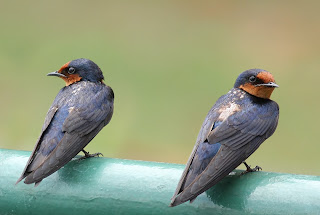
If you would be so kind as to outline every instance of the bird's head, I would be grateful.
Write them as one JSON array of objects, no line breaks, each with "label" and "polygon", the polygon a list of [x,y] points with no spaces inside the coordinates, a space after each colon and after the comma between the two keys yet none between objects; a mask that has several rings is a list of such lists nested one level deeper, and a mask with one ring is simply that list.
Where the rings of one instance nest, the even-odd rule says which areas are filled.
[{"label": "bird's head", "polygon": [[266,99],[269,99],[274,89],[274,88],[279,87],[275,82],[275,81],[271,73],[261,69],[252,69],[245,71],[239,75],[235,83],[234,88],[239,88],[254,96]]},{"label": "bird's head", "polygon": [[79,81],[83,81],[100,82],[104,79],[102,72],[98,66],[92,61],[88,59],[81,58],[66,63],[58,70],[54,72],[47,74],[49,76],[56,76],[61,78],[66,82],[66,86],[70,86],[69,85]]}]

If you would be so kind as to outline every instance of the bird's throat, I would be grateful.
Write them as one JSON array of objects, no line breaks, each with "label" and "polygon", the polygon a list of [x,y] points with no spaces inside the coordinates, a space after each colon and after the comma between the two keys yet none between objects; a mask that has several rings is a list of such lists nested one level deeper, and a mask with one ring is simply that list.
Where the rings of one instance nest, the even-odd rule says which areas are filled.
[{"label": "bird's throat", "polygon": [[243,84],[245,85],[241,85],[239,88],[245,91],[250,94],[260,98],[269,99],[274,89],[273,87],[260,86],[256,86],[249,84]]},{"label": "bird's throat", "polygon": [[60,77],[66,82],[66,86],[68,86],[72,84],[81,80],[81,77],[77,74],[70,74],[72,75],[68,75],[67,77]]}]

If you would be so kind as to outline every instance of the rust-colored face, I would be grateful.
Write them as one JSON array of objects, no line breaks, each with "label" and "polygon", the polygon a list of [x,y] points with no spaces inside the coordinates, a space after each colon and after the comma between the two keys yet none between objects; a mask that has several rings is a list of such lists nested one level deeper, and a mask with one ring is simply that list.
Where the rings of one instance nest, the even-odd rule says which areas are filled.
[{"label": "rust-colored face", "polygon": [[72,84],[81,80],[81,76],[80,78],[79,74],[75,74],[71,73],[71,67],[69,67],[69,63],[71,62],[68,62],[62,66],[62,67],[56,72],[61,74],[64,76],[59,76],[66,82],[66,86],[68,86]]},{"label": "rust-colored face", "polygon": [[77,74],[71,74],[73,75],[68,75],[67,78],[61,77],[66,83],[66,86],[68,86],[72,84],[81,80],[81,77]]},{"label": "rust-colored face", "polygon": [[255,86],[250,83],[246,83],[246,84],[240,86],[240,89],[242,89],[250,94],[260,98],[269,99],[274,89],[274,88],[262,86]]},{"label": "rust-colored face", "polygon": [[66,85],[67,86],[68,86],[76,82],[83,81],[87,81],[97,83],[101,83],[104,78],[104,77],[100,68],[95,63],[88,59],[83,58],[79,58],[66,63],[58,70],[54,72],[49,73],[48,76],[57,76],[61,78],[65,81]]},{"label": "rust-colored face", "polygon": [[271,73],[267,72],[259,72],[256,77],[256,81],[251,83],[252,82],[247,82],[239,87],[241,89],[245,91],[254,96],[266,99],[269,99],[275,87],[277,87],[277,84],[276,86],[275,81]]}]

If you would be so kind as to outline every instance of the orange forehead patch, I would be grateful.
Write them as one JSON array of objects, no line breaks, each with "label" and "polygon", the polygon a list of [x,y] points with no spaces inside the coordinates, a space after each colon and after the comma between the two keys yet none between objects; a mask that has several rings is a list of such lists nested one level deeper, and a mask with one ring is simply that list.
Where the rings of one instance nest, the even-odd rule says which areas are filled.
[{"label": "orange forehead patch", "polygon": [[257,76],[257,78],[263,81],[264,83],[275,82],[275,81],[271,73],[267,72],[260,72]]},{"label": "orange forehead patch", "polygon": [[57,71],[60,73],[69,66],[70,61],[66,63]]}]

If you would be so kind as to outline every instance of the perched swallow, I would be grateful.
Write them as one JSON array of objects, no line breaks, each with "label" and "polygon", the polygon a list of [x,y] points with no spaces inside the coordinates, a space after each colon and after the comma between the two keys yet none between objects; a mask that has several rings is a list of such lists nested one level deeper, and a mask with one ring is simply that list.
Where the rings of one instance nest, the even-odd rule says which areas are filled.
[{"label": "perched swallow", "polygon": [[196,197],[216,184],[238,166],[243,162],[247,167],[247,172],[258,170],[260,167],[252,169],[244,162],[263,142],[273,134],[278,124],[279,112],[279,104],[269,99],[275,87],[278,87],[271,73],[260,69],[251,69],[240,74],[235,83],[234,88],[230,90],[227,94],[220,97],[209,112],[200,130],[196,143],[187,163],[171,202],[170,206],[175,206],[188,201],[192,202]]},{"label": "perched swallow", "polygon": [[22,174],[17,183],[25,178],[24,183],[28,184],[35,183],[35,187],[46,177],[50,175],[62,167],[66,164],[81,151],[85,152],[85,157],[95,156],[101,153],[91,155],[83,149],[99,132],[103,127],[109,123],[113,114],[113,108],[114,94],[112,89],[103,83],[104,77],[99,67],[93,62],[87,59],[76,59],[65,64],[57,71],[49,73],[48,76],[56,76],[61,78],[66,82],[66,86],[60,90],[48,112],[39,138]]}]

